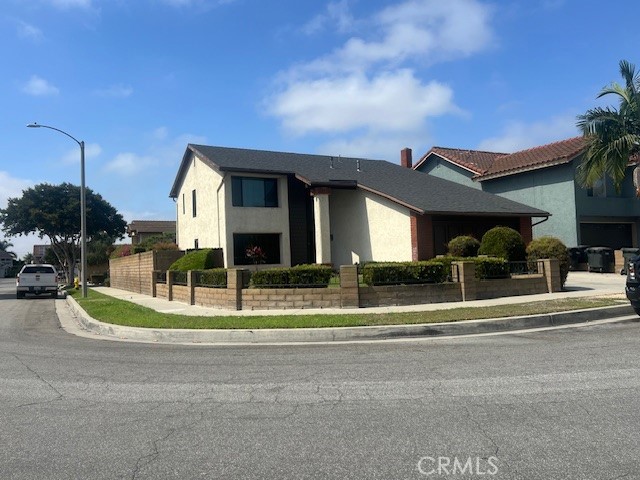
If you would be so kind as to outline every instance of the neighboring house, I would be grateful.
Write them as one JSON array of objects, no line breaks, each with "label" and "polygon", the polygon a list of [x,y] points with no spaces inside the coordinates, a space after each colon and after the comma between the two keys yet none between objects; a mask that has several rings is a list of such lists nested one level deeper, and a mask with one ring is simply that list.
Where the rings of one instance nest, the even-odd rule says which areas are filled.
[{"label": "neighboring house", "polygon": [[137,245],[152,237],[161,236],[165,234],[172,234],[175,238],[176,232],[176,221],[146,220],[134,220],[127,225],[127,232],[132,240],[132,245]]},{"label": "neighboring house", "polygon": [[581,245],[605,246],[617,249],[624,247],[637,247],[640,224],[640,201],[636,196],[636,190],[633,184],[631,164],[620,192],[616,192],[610,179],[604,179],[589,189],[581,187],[576,180],[576,170],[582,160],[587,144],[582,136],[509,154],[436,147],[427,152],[414,167],[418,171],[498,195],[551,213],[550,218],[538,220],[533,229],[534,237],[549,235],[558,237],[569,247]]},{"label": "neighboring house", "polygon": [[45,259],[46,253],[51,247],[51,245],[47,244],[43,245],[34,245],[33,248],[33,262],[36,263],[45,263]]},{"label": "neighboring house", "polygon": [[308,263],[329,263],[335,266],[366,261],[405,261],[431,258],[446,251],[446,243],[454,236],[466,233],[481,234],[497,224],[509,225],[521,232],[525,238],[531,238],[531,218],[548,216],[546,212],[465,186],[412,170],[411,149],[401,151],[401,166],[384,161],[196,145],[188,145],[170,193],[177,206],[177,243],[181,249],[210,247],[222,248],[226,267],[251,264],[251,259],[246,255],[248,247],[260,247],[266,255],[265,264],[286,266]]},{"label": "neighboring house", "polygon": [[0,251],[0,278],[4,278],[7,276],[8,270],[12,268],[14,259],[12,255],[5,251]]}]

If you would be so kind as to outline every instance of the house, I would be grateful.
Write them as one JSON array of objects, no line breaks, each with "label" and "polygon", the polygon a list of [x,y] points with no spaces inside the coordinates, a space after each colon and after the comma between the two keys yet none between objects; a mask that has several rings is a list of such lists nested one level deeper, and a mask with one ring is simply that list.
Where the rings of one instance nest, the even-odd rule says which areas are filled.
[{"label": "house", "polygon": [[7,276],[8,272],[13,266],[14,258],[11,254],[5,251],[0,251],[0,278],[4,278]]},{"label": "house", "polygon": [[433,147],[415,165],[415,170],[532,206],[551,213],[550,217],[534,221],[533,237],[549,235],[559,238],[569,247],[578,245],[607,246],[615,249],[638,246],[638,230],[640,226],[640,203],[631,177],[634,165],[630,165],[620,192],[616,192],[610,179],[605,178],[589,189],[581,187],[576,180],[576,171],[581,162],[587,146],[584,137],[576,137],[509,154],[437,147]]},{"label": "house", "polygon": [[246,252],[251,247],[260,247],[265,255],[264,264],[286,266],[309,263],[325,263],[337,266],[367,261],[404,261],[428,259],[445,252],[448,240],[456,235],[473,232],[479,235],[497,224],[512,226],[530,240],[532,217],[545,218],[549,213],[504,198],[413,170],[410,148],[401,151],[401,166],[386,161],[196,145],[189,144],[186,149],[170,193],[176,204],[177,242],[180,248],[222,248],[225,267],[252,264]]},{"label": "house", "polygon": [[150,238],[165,235],[165,234],[175,236],[176,232],[176,221],[152,220],[134,220],[127,225],[127,232],[132,240],[132,245],[137,245]]}]

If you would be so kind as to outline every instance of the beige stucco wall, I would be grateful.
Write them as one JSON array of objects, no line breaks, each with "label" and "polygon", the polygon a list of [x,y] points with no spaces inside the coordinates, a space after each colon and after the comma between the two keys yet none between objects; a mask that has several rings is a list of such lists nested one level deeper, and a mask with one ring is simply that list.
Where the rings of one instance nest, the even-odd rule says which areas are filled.
[{"label": "beige stucco wall", "polygon": [[[222,190],[218,191],[224,178],[222,174],[216,171],[192,154],[191,162],[179,191],[176,201],[177,241],[179,248],[183,250],[193,248],[197,238],[199,248],[222,248],[226,251],[224,243],[225,237],[224,195]],[[192,217],[192,192],[195,188],[196,192],[196,217]]]},{"label": "beige stucco wall", "polygon": [[333,264],[337,266],[372,260],[379,261],[411,261],[412,257],[409,210],[373,193],[362,190],[339,190],[333,189],[330,198],[331,233],[333,238],[331,244]]},{"label": "beige stucco wall", "polygon": [[269,264],[268,267],[291,266],[291,256],[289,226],[289,213],[287,180],[286,176],[243,173],[236,175],[245,177],[278,178],[278,207],[273,208],[265,207],[232,207],[232,187],[231,174],[227,175],[224,180],[225,201],[227,206],[226,225],[226,246],[224,250],[225,266],[230,267],[234,265],[233,238],[233,233],[280,233],[280,264]]}]

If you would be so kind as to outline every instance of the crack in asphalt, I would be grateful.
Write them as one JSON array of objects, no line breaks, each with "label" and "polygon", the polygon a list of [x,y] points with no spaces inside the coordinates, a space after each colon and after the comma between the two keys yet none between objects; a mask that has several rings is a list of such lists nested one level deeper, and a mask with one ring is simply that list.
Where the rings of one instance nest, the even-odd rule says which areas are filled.
[{"label": "crack in asphalt", "polygon": [[50,400],[34,402],[18,405],[17,408],[27,407],[41,404],[45,404],[55,402],[63,399],[64,397],[62,393],[53,386],[50,382],[45,379],[37,372],[21,359],[19,357],[17,354],[11,354],[16,360],[32,374],[40,381],[49,387],[58,397]]}]

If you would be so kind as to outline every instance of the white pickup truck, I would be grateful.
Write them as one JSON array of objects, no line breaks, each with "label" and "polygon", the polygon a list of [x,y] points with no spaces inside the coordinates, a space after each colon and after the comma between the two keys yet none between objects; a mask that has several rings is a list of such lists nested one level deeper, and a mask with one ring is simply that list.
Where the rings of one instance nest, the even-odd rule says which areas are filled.
[{"label": "white pickup truck", "polygon": [[27,293],[39,295],[48,295],[53,298],[57,298],[58,292],[58,274],[56,270],[52,265],[46,264],[28,264],[23,266],[16,278],[16,295],[17,299],[24,298]]}]

